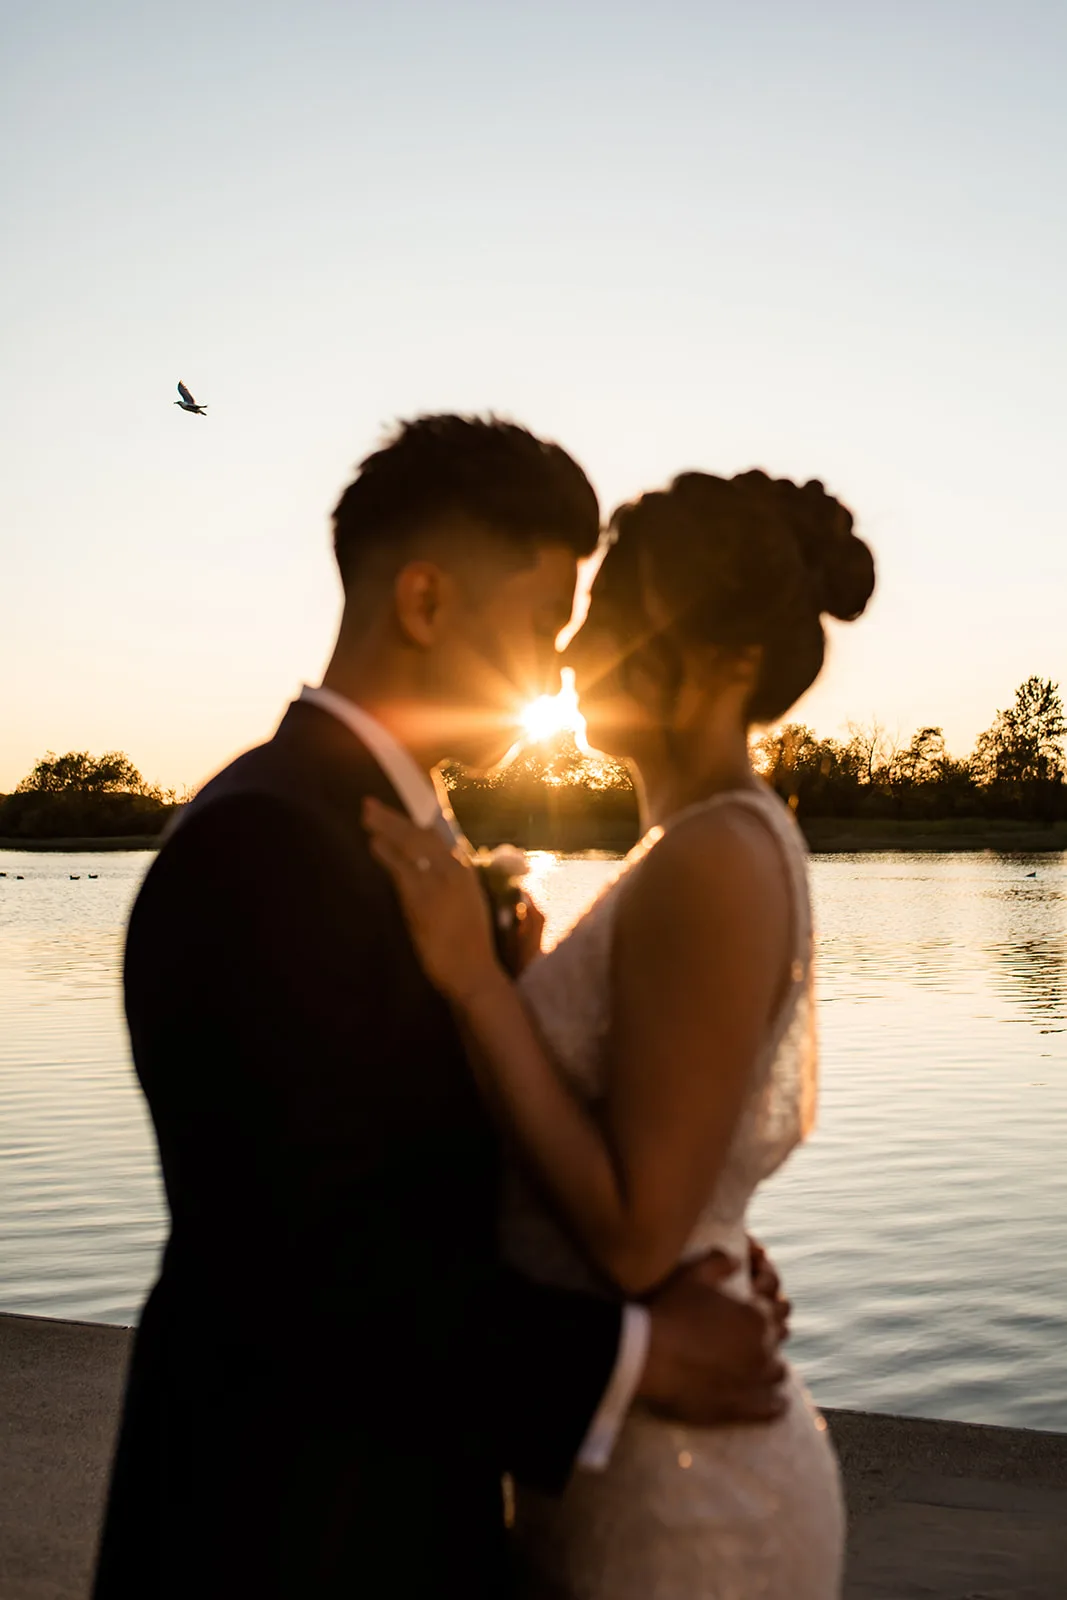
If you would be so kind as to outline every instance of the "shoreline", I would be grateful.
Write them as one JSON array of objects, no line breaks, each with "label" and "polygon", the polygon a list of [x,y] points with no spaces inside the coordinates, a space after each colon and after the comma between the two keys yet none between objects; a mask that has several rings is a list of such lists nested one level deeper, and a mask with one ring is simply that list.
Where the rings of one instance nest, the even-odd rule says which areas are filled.
[{"label": "shoreline", "polygon": [[0,838],[0,851],[27,853],[76,853],[122,851],[157,851],[162,841],[158,835],[113,837],[82,837],[51,839]]},{"label": "shoreline", "polygon": [[[1067,823],[1035,824],[965,819],[949,822],[905,822],[858,819],[811,818],[801,824],[811,854],[988,852],[1016,854],[1067,853]],[[0,838],[0,852],[25,853],[93,853],[158,851],[162,839],[160,835],[135,835],[115,837],[79,837],[48,839]],[[596,851],[625,854],[635,841],[619,835],[600,834],[578,843],[572,835],[567,841],[535,828],[514,830],[525,837],[499,838],[491,833],[471,833],[474,845],[493,846],[505,841],[525,850],[552,850],[575,855]]]},{"label": "shoreline", "polygon": [[[1067,1559],[1067,1434],[830,1408],[824,1414],[840,1458],[849,1515],[848,1573],[842,1600],[958,1600],[961,1595],[995,1594],[1037,1600],[1062,1600]],[[0,1455],[0,1592],[6,1600],[86,1600],[131,1336],[129,1328],[0,1312],[0,1425],[6,1444]]]},{"label": "shoreline", "polygon": [[1067,853],[1067,823],[1040,824],[970,819],[936,822],[885,821],[874,819],[846,819],[810,818],[801,823],[811,854],[874,853],[898,851],[951,853],[989,851],[999,853]]}]

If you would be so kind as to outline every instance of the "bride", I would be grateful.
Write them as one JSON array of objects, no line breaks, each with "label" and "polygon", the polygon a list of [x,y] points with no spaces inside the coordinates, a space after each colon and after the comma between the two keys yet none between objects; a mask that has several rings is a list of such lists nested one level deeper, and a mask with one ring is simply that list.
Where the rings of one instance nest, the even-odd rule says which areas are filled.
[{"label": "bride", "polygon": [[[502,1218],[509,1254],[529,1275],[638,1300],[686,1260],[720,1248],[738,1263],[732,1291],[747,1294],[745,1214],[751,1196],[811,1129],[815,1094],[811,922],[805,852],[793,816],[750,767],[749,728],[779,721],[821,672],[824,654],[823,614],[855,620],[873,592],[874,562],[848,511],[814,482],[801,486],[753,471],[728,480],[692,472],[616,511],[585,626],[568,649],[594,745],[631,763],[648,830],[610,885],[553,952],[530,961],[516,984],[497,961],[479,879],[438,837],[372,801],[366,812],[377,855],[394,877],[423,966],[462,1019],[479,1085],[517,1150],[516,1170]],[[527,1594],[598,1600],[832,1600],[840,1591],[844,1519],[837,1466],[825,1425],[792,1373],[784,1413],[769,1425],[683,1430],[635,1406],[602,1473],[578,1472],[558,1500],[519,1490],[515,1525]]]}]

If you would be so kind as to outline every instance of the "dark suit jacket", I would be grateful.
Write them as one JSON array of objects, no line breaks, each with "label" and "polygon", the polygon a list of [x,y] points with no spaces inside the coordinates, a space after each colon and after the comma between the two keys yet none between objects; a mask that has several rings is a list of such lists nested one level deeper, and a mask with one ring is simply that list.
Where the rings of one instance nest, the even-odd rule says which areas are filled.
[{"label": "dark suit jacket", "polygon": [[365,794],[400,804],[380,768],[346,727],[314,705],[294,704],[271,742],[242,756],[200,792],[152,865],[131,916],[125,964],[126,1005],[136,1067],[154,1118],[172,1223],[162,1267],[137,1334],[99,1559],[95,1600],[353,1597],[501,1596],[508,1588],[499,1481],[503,1468],[547,1488],[562,1486],[610,1375],[620,1334],[616,1306],[535,1286],[502,1266],[495,1246],[499,1156],[448,1009],[420,971],[389,881],[370,855],[359,815]]}]

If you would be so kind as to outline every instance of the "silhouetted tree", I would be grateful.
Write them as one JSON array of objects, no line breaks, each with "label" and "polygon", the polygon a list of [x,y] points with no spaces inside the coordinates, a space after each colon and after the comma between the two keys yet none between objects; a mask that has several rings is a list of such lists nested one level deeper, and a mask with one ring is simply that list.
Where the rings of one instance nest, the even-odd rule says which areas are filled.
[{"label": "silhouetted tree", "polygon": [[819,739],[807,726],[790,724],[777,731],[765,733],[754,745],[753,758],[757,769],[778,793],[803,815],[848,816],[856,814],[867,769],[866,759],[851,742],[845,746],[831,739]]},{"label": "silhouetted tree", "polygon": [[905,820],[930,820],[1003,815],[1043,821],[1067,815],[1067,762],[1064,750],[1065,718],[1057,686],[1035,676],[1019,687],[1011,711],[1000,713],[972,756],[961,759],[949,755],[941,728],[921,727],[906,745],[897,746],[880,723],[849,724],[846,742],[817,738],[810,728],[795,723],[761,735],[752,746],[756,767],[802,817],[898,818]]},{"label": "silhouetted tree", "polygon": [[1067,724],[1058,685],[1033,675],[1018,687],[1012,707],[998,712],[992,725],[978,739],[971,766],[986,809],[996,814],[1048,819],[1063,815],[1067,758],[1064,746]]},{"label": "silhouetted tree", "polygon": [[93,793],[135,793],[162,799],[162,791],[147,784],[128,756],[122,752],[109,752],[100,757],[93,757],[87,752],[70,752],[60,757],[49,751],[35,765],[31,773],[17,785],[16,793],[57,793],[73,791]]},{"label": "silhouetted tree", "polygon": [[974,756],[975,771],[983,783],[1002,782],[1027,785],[1062,781],[1067,774],[1067,756],[1064,744],[1067,728],[1059,685],[1032,675],[1017,689],[1014,704],[1007,710],[998,711],[993,725],[979,737]]},{"label": "silhouetted tree", "polygon": [[879,774],[890,768],[896,753],[895,745],[883,725],[873,717],[868,723],[860,724],[850,722],[846,725],[849,736],[847,748],[852,754],[863,781],[868,784],[874,784]]},{"label": "silhouetted tree", "polygon": [[0,805],[0,835],[26,838],[111,837],[159,832],[175,802],[174,793],[147,783],[126,754],[112,751],[96,758],[86,752],[69,752],[61,756],[49,751]]},{"label": "silhouetted tree", "polygon": [[890,763],[890,780],[910,785],[936,783],[942,776],[948,757],[943,730],[939,727],[924,727],[915,733],[907,747],[896,751]]},{"label": "silhouetted tree", "polygon": [[477,844],[495,844],[507,840],[535,848],[579,849],[586,848],[628,848],[638,837],[637,803],[627,768],[609,758],[582,752],[569,732],[525,747],[507,766],[487,774],[470,773],[455,765],[446,766],[444,775],[456,815],[466,834]]}]

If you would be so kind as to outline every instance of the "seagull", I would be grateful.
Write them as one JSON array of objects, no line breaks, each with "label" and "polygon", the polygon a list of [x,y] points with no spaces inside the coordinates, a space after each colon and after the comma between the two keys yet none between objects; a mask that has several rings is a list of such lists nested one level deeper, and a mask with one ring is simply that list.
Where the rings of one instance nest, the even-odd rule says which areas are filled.
[{"label": "seagull", "polygon": [[188,412],[206,416],[206,406],[198,405],[190,392],[180,379],[177,385],[178,391],[182,398],[174,403]]}]

